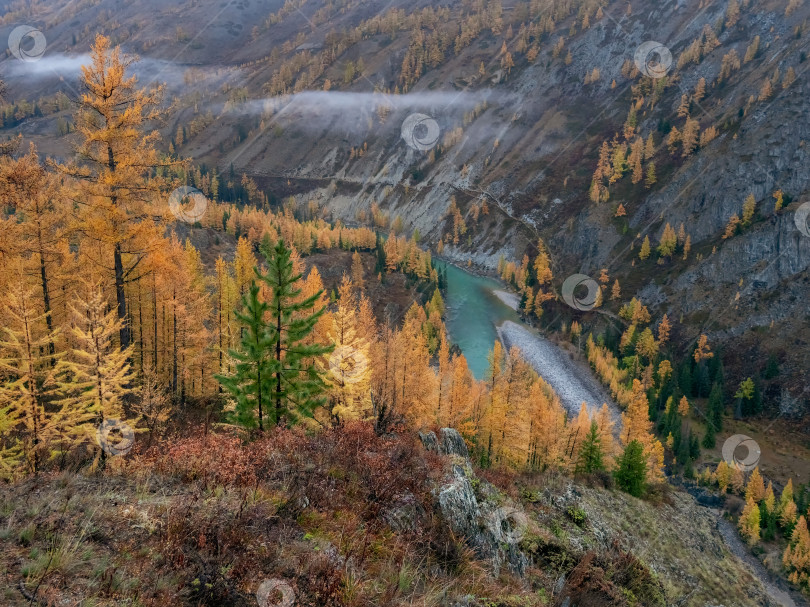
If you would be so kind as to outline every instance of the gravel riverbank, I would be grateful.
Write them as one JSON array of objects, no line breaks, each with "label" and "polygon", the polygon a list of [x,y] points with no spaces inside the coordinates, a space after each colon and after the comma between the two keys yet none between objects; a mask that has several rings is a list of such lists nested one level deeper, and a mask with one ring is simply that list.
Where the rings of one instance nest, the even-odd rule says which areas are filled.
[{"label": "gravel riverbank", "polygon": [[577,415],[583,402],[587,402],[590,412],[600,408],[603,403],[607,403],[616,419],[620,418],[619,408],[596,379],[586,362],[573,360],[568,353],[555,344],[531,330],[512,321],[506,321],[497,328],[499,337],[507,349],[515,346],[519,348],[523,356],[540,376],[555,390],[570,415]]},{"label": "gravel riverbank", "polygon": [[493,294],[501,300],[504,304],[508,306],[512,309],[516,311],[518,310],[520,303],[520,298],[515,294],[507,291],[501,290],[493,290]]}]

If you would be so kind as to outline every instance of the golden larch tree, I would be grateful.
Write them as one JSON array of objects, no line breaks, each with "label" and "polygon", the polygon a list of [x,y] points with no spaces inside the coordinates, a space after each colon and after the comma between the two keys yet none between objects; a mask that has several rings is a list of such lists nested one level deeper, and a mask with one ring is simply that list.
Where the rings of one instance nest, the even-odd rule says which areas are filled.
[{"label": "golden larch tree", "polygon": [[57,408],[54,403],[58,403],[63,395],[62,386],[57,377],[62,368],[61,356],[50,352],[49,347],[53,342],[53,336],[47,329],[44,315],[33,307],[33,292],[19,284],[6,295],[3,302],[4,314],[8,320],[0,337],[0,411],[0,420],[10,432],[0,437],[0,468],[11,472],[20,459],[24,459],[27,470],[37,475],[59,442],[73,442],[68,424],[78,425],[87,420],[79,414],[68,419],[68,412],[79,410],[63,403]]},{"label": "golden larch tree", "polygon": [[796,525],[791,535],[790,541],[783,554],[783,564],[789,572],[789,580],[793,583],[806,588],[810,585],[810,536],[805,516],[800,516]]},{"label": "golden larch tree", "polygon": [[325,376],[331,408],[332,419],[338,423],[345,420],[368,418],[371,412],[369,389],[371,369],[369,345],[362,337],[358,325],[358,306],[352,281],[344,275],[339,291],[338,299],[331,316],[332,325],[328,334],[330,342],[336,346],[331,353],[326,355],[327,372]]},{"label": "golden larch tree", "polygon": [[745,491],[746,498],[752,498],[754,502],[759,503],[765,496],[765,488],[763,479],[757,467],[753,471],[750,476],[746,488],[746,493]]},{"label": "golden larch tree", "polygon": [[750,495],[746,500],[746,504],[740,517],[738,526],[741,534],[746,540],[749,545],[754,545],[759,541],[760,535],[760,513],[757,504]]},{"label": "golden larch tree", "polygon": [[83,66],[80,81],[83,89],[76,118],[76,130],[80,140],[77,151],[78,164],[62,167],[64,171],[79,178],[82,191],[79,228],[85,238],[95,241],[101,248],[100,252],[90,249],[90,262],[111,271],[115,287],[120,345],[125,349],[131,344],[131,331],[125,288],[127,283],[137,279],[137,267],[152,248],[158,229],[151,218],[156,214],[151,204],[159,191],[159,184],[149,173],[162,164],[154,146],[159,136],[156,131],[144,136],[143,130],[145,122],[157,117],[157,108],[161,93],[160,87],[146,92],[137,88],[137,78],[126,74],[135,59],[123,55],[118,47],[113,48],[108,37],[98,35],[91,50],[90,65]]},{"label": "golden larch tree", "polygon": [[118,346],[116,338],[122,323],[114,311],[107,311],[107,305],[101,289],[98,285],[87,284],[84,296],[75,300],[70,306],[74,316],[71,334],[73,345],[70,368],[73,406],[92,413],[96,426],[108,419],[124,420],[124,397],[138,391],[129,361],[134,346],[123,349]]}]

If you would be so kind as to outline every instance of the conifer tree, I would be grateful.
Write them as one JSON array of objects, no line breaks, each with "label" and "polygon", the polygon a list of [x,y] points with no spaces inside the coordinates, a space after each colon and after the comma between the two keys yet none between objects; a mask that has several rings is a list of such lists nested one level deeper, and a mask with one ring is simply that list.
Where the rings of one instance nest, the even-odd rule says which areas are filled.
[{"label": "conifer tree", "polygon": [[645,469],[648,475],[647,481],[661,480],[663,476],[662,470],[663,466],[663,445],[653,436],[652,431],[653,424],[649,417],[649,403],[642,383],[635,378],[626,411],[622,415],[622,424],[623,428],[621,438],[625,446],[636,439],[641,443],[647,462]]},{"label": "conifer tree", "polygon": [[692,153],[697,145],[700,125],[698,121],[691,118],[687,118],[681,137],[682,149],[682,157],[687,157]]},{"label": "conifer tree", "polygon": [[553,391],[539,376],[532,384],[529,395],[530,421],[529,455],[528,462],[530,468],[543,470],[549,467],[556,467],[561,466],[567,445],[565,412],[560,404],[559,399]]},{"label": "conifer tree", "polygon": [[677,243],[677,237],[675,232],[669,223],[667,223],[660,239],[657,251],[661,257],[671,257],[675,251]]},{"label": "conifer tree", "polygon": [[734,26],[738,21],[740,17],[740,9],[737,0],[729,0],[727,7],[726,14],[726,19],[725,23],[726,27],[730,28]]},{"label": "conifer tree", "polygon": [[339,289],[339,296],[335,310],[331,315],[332,323],[328,335],[335,348],[328,358],[329,372],[326,376],[333,420],[337,422],[348,419],[363,419],[370,413],[371,405],[369,398],[370,363],[369,345],[362,336],[359,324],[357,299],[354,294],[354,285],[345,274]]},{"label": "conifer tree", "polygon": [[21,455],[21,447],[19,439],[12,436],[12,430],[19,420],[18,411],[13,402],[6,401],[4,405],[0,407],[0,437],[3,437],[0,441],[0,479],[9,480],[15,476]]},{"label": "conifer tree", "polygon": [[706,426],[706,431],[704,437],[702,441],[702,446],[706,449],[713,449],[716,445],[716,435],[713,422],[710,420],[708,420]]},{"label": "conifer tree", "polygon": [[607,403],[603,403],[595,418],[598,426],[600,438],[600,445],[603,455],[603,459],[606,467],[611,467],[616,453],[616,445],[613,430],[615,424],[612,418],[612,415]]},{"label": "conifer tree", "polygon": [[790,541],[783,554],[783,564],[789,572],[789,579],[792,583],[800,585],[807,589],[810,584],[810,535],[805,517],[801,516],[792,532]]},{"label": "conifer tree", "polygon": [[757,467],[753,470],[746,486],[746,499],[752,498],[754,502],[759,502],[765,497],[765,488],[763,479]]},{"label": "conifer tree", "polygon": [[645,187],[649,188],[657,182],[656,170],[654,162],[650,162],[648,165],[647,171],[645,179]]},{"label": "conifer tree", "polygon": [[291,260],[292,250],[287,248],[280,239],[272,250],[268,242],[263,243],[262,251],[267,262],[267,274],[262,274],[256,270],[257,277],[272,290],[269,313],[272,319],[268,326],[268,331],[273,347],[273,361],[271,369],[273,376],[275,410],[271,416],[274,422],[278,424],[282,414],[290,415],[293,419],[298,415],[310,416],[315,408],[324,404],[325,400],[321,395],[325,388],[322,376],[314,365],[304,365],[305,361],[331,352],[334,346],[317,344],[306,345],[302,343],[312,330],[325,310],[321,308],[310,313],[321,294],[317,293],[303,300],[298,300],[301,290],[298,284],[302,277],[300,273],[294,273],[293,264]]},{"label": "conifer tree", "polygon": [[770,541],[775,538],[777,523],[775,496],[773,490],[772,484],[770,481],[760,504],[761,526],[764,530],[762,533],[762,540]]},{"label": "conifer tree", "polygon": [[575,474],[589,474],[605,469],[599,429],[596,420],[592,420],[589,431],[585,437],[580,448],[578,460],[575,469]]},{"label": "conifer tree", "polygon": [[646,463],[642,444],[637,440],[632,440],[627,446],[622,454],[617,460],[617,467],[614,473],[615,479],[619,488],[636,497],[640,497],[644,492],[646,473]]},{"label": "conifer tree", "polygon": [[631,153],[629,157],[628,162],[632,171],[632,175],[631,180],[633,184],[637,184],[642,180],[643,176],[642,157],[643,159],[644,142],[639,136],[631,146]]},{"label": "conifer tree", "polygon": [[724,409],[721,383],[714,383],[710,393],[708,407],[709,415],[708,424],[713,426],[713,431],[718,431],[722,430],[722,417]]},{"label": "conifer tree", "polygon": [[[241,319],[250,334],[242,343],[251,349],[240,353],[233,353],[238,361],[234,375],[218,378],[226,389],[237,399],[237,415],[241,422],[249,426],[254,424],[254,409],[258,410],[260,431],[264,428],[264,410],[273,425],[279,424],[285,417],[292,422],[301,417],[312,417],[316,408],[325,404],[326,400],[323,394],[326,388],[321,372],[312,361],[316,358],[332,351],[333,346],[304,343],[326,309],[322,308],[312,312],[321,293],[300,299],[302,274],[295,272],[291,251],[280,239],[273,248],[267,238],[263,241],[261,249],[267,263],[267,273],[254,268],[255,276],[270,293],[270,301],[260,301],[259,287],[255,282],[251,284],[248,298],[244,301],[247,311]],[[245,365],[240,373],[239,362]]]},{"label": "conifer tree", "polygon": [[[36,271],[46,325],[49,332],[53,332],[56,324],[52,307],[53,291],[57,288],[56,279],[63,279],[66,251],[65,225],[68,212],[65,203],[64,189],[56,176],[47,172],[41,162],[32,143],[28,154],[19,158],[0,161],[0,203],[14,209],[14,216],[19,224],[14,240],[16,252],[25,257],[32,256],[38,266]],[[53,354],[56,345],[51,341],[49,351]]]},{"label": "conifer tree", "polygon": [[352,273],[352,279],[355,286],[359,289],[361,289],[365,286],[364,271],[361,257],[359,252],[355,251],[352,256],[352,265],[351,269]]},{"label": "conifer tree", "polygon": [[91,51],[91,65],[82,67],[81,83],[85,91],[80,98],[76,122],[81,141],[78,152],[83,161],[81,166],[61,167],[63,171],[80,178],[85,199],[80,207],[86,235],[100,246],[112,262],[108,264],[113,271],[121,347],[125,349],[130,345],[132,338],[125,286],[137,278],[136,268],[147,254],[157,232],[148,198],[158,192],[157,180],[148,178],[149,171],[162,164],[154,146],[158,134],[143,135],[144,122],[155,117],[161,89],[145,91],[136,88],[137,78],[126,74],[134,59],[122,55],[118,47],[113,48],[108,37],[97,35]]},{"label": "conifer tree", "polygon": [[731,481],[731,477],[732,473],[731,469],[725,460],[721,460],[718,464],[715,475],[720,489],[721,493],[726,493]]},{"label": "conifer tree", "polygon": [[784,508],[780,511],[779,520],[780,525],[786,532],[790,532],[792,530],[798,515],[798,509],[794,501],[787,502]]},{"label": "conifer tree", "polygon": [[794,500],[792,479],[789,479],[782,492],[780,498],[776,511],[780,523],[780,527],[787,530],[791,529],[796,520],[797,512],[797,508]]},{"label": "conifer tree", "polygon": [[699,364],[703,361],[713,358],[714,355],[709,345],[707,336],[705,334],[701,334],[698,340],[693,356],[696,363]]},{"label": "conifer tree", "polygon": [[456,354],[452,359],[450,366],[451,380],[447,401],[446,412],[443,416],[449,426],[471,434],[471,410],[476,398],[476,393],[480,394],[479,387],[476,383],[470,371],[465,357],[461,354]]},{"label": "conifer tree", "polygon": [[696,86],[695,92],[693,96],[696,102],[698,102],[704,98],[706,94],[706,82],[705,78],[701,77],[698,82]]},{"label": "conifer tree", "polygon": [[233,312],[242,330],[242,336],[239,348],[228,352],[234,363],[234,370],[232,374],[216,376],[221,385],[235,399],[234,421],[244,427],[264,429],[265,424],[264,419],[270,407],[272,388],[271,384],[272,374],[271,360],[273,344],[266,327],[265,316],[269,308],[268,304],[260,299],[260,288],[254,281],[250,285],[247,292],[242,296],[241,309]]},{"label": "conifer tree", "polygon": [[732,237],[736,234],[738,226],[740,225],[740,221],[739,217],[736,213],[731,216],[723,234],[722,239],[724,240]]},{"label": "conifer tree", "polygon": [[57,442],[67,430],[66,424],[84,422],[83,418],[77,416],[67,420],[63,406],[56,412],[50,404],[63,395],[57,375],[62,367],[59,355],[51,355],[49,347],[53,342],[53,334],[48,331],[45,324],[45,315],[36,312],[33,306],[33,292],[18,285],[5,297],[4,309],[8,322],[0,336],[0,422],[7,430],[0,439],[0,472],[9,475],[21,458],[29,471],[37,474]]},{"label": "conifer tree", "polygon": [[134,384],[135,377],[129,362],[134,346],[122,350],[117,343],[122,323],[114,310],[107,311],[108,307],[100,287],[96,285],[86,285],[85,293],[74,300],[70,307],[74,317],[71,333],[74,343],[69,370],[70,383],[74,390],[69,399],[77,410],[86,411],[93,416],[96,425],[110,419],[124,420],[124,400],[128,395],[137,393],[138,389]]},{"label": "conifer tree", "polygon": [[749,545],[754,545],[760,540],[760,512],[758,507],[753,498],[749,496],[746,500],[746,504],[740,517],[739,524],[739,528],[741,535],[745,538]]},{"label": "conifer tree", "polygon": [[731,467],[731,487],[734,493],[738,494],[742,493],[745,485],[745,479],[741,467],[735,465]]},{"label": "conifer tree", "polygon": [[755,213],[756,207],[756,201],[753,194],[749,194],[746,198],[743,205],[743,210],[741,224],[745,227],[749,226]]},{"label": "conifer tree", "polygon": [[763,503],[767,509],[771,513],[775,512],[775,497],[772,482],[769,482],[763,498]]},{"label": "conifer tree", "polygon": [[645,260],[649,257],[651,249],[651,245],[650,243],[649,236],[645,236],[640,249],[639,256],[640,260]]}]

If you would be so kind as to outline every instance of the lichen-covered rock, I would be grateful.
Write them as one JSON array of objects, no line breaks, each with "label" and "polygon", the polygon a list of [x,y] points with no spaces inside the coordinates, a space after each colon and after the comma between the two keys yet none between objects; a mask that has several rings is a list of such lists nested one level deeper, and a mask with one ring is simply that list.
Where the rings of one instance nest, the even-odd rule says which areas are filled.
[{"label": "lichen-covered rock", "polygon": [[418,435],[424,447],[428,451],[439,452],[439,445],[438,440],[434,432],[429,431],[427,432],[419,432]]},{"label": "lichen-covered rock", "polygon": [[478,533],[478,519],[480,515],[480,509],[470,480],[461,466],[453,464],[452,471],[454,480],[441,488],[438,499],[440,508],[443,516],[454,533],[461,536],[472,537]]},{"label": "lichen-covered rock", "polygon": [[441,440],[440,447],[441,453],[448,455],[456,455],[461,457],[468,458],[469,454],[466,444],[463,438],[457,430],[450,428],[441,428],[440,433]]},{"label": "lichen-covered rock", "polygon": [[[505,508],[487,497],[480,504],[472,482],[492,489],[483,493],[492,497],[499,493],[487,483],[476,478],[468,463],[465,467],[454,463],[451,468],[453,480],[441,487],[438,493],[438,504],[443,517],[454,534],[464,538],[466,542],[475,552],[478,557],[489,562],[494,575],[498,575],[504,565],[512,572],[523,577],[529,564],[528,559],[519,546],[525,529],[511,527],[505,534],[501,527],[506,519],[515,517],[501,514]],[[522,512],[515,508],[511,508],[516,512]]]},{"label": "lichen-covered rock", "polygon": [[[440,439],[431,431],[418,433],[424,449],[448,456],[448,480],[434,491],[442,517],[455,535],[462,538],[475,552],[478,557],[489,562],[496,577],[504,565],[513,573],[523,577],[530,561],[519,546],[526,529],[526,517],[522,510],[504,504],[502,495],[495,487],[477,478],[472,468],[466,444],[458,431],[451,428],[441,428]],[[392,527],[401,524],[410,525],[410,517],[406,510],[401,512],[391,512],[386,514],[393,519]]]}]

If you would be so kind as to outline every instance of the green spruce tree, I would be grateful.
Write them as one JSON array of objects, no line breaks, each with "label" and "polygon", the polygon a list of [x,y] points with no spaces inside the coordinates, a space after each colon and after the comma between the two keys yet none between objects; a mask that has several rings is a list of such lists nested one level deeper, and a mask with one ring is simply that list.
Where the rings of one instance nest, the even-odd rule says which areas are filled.
[{"label": "green spruce tree", "polygon": [[280,239],[272,250],[265,239],[261,248],[268,265],[268,272],[263,275],[256,271],[257,275],[272,291],[270,306],[271,322],[268,327],[274,354],[271,366],[274,387],[273,398],[276,407],[271,412],[272,421],[277,424],[285,414],[293,421],[300,415],[311,417],[315,409],[326,404],[326,398],[322,395],[327,388],[321,373],[314,363],[314,358],[329,353],[334,349],[334,345],[308,344],[304,343],[326,308],[312,311],[323,292],[318,292],[305,299],[300,300],[301,290],[298,286],[303,274],[295,274],[290,251]]},{"label": "green spruce tree", "polygon": [[617,467],[614,474],[617,484],[619,488],[636,497],[643,495],[646,475],[646,463],[642,444],[637,440],[633,440],[628,444],[623,453],[617,460]]},{"label": "green spruce tree", "polygon": [[713,449],[716,444],[716,440],[714,424],[713,419],[708,419],[706,426],[706,432],[703,439],[702,444],[704,448],[709,449]]},{"label": "green spruce tree", "polygon": [[575,469],[575,474],[590,474],[605,469],[601,444],[601,440],[598,427],[597,422],[593,420],[589,431],[584,440],[580,449],[579,456]]},{"label": "green spruce tree", "polygon": [[332,351],[334,346],[304,343],[326,308],[312,312],[321,291],[302,300],[299,285],[303,275],[295,273],[290,250],[281,239],[273,248],[266,238],[260,246],[268,267],[266,274],[255,268],[256,278],[269,288],[271,295],[270,301],[261,301],[259,286],[254,282],[243,300],[244,313],[237,313],[237,317],[246,329],[240,352],[230,352],[237,361],[235,373],[229,376],[217,376],[223,386],[237,401],[235,418],[237,422],[248,427],[258,426],[261,431],[265,428],[265,414],[270,424],[277,425],[285,419],[291,423],[302,417],[312,417],[315,409],[325,404],[326,399],[323,395],[326,388],[321,373],[314,363],[315,358]]},{"label": "green spruce tree", "polygon": [[709,419],[712,423],[715,431],[722,431],[722,418],[724,410],[723,397],[723,389],[721,383],[716,382],[713,386],[709,396],[708,411],[709,409]]},{"label": "green spruce tree", "polygon": [[240,349],[228,352],[236,362],[234,373],[226,376],[216,375],[218,380],[236,402],[233,421],[244,427],[264,429],[264,416],[270,405],[272,342],[268,333],[264,317],[269,305],[259,299],[260,287],[253,281],[241,300],[241,310],[235,311],[235,316],[242,327]]}]

